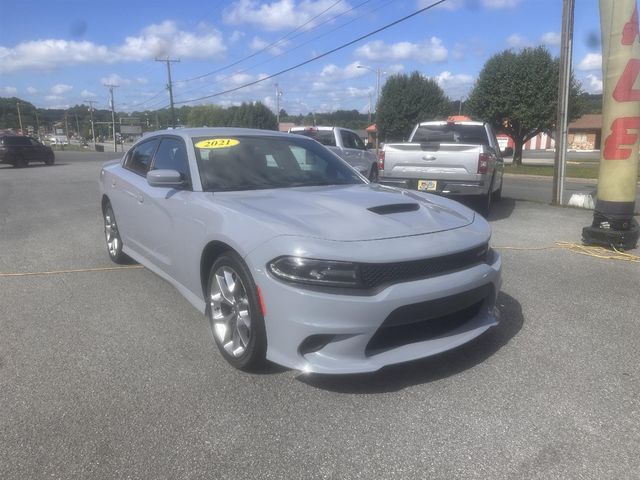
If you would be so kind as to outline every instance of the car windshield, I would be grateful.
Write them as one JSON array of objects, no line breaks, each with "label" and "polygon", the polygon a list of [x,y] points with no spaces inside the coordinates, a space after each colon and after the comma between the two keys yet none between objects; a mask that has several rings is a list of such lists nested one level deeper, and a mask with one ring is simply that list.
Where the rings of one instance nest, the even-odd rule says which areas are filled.
[{"label": "car windshield", "polygon": [[193,138],[203,191],[230,191],[327,185],[340,185],[364,183],[363,179],[351,168],[337,157],[316,143],[303,138],[283,138],[264,136],[239,136],[211,137]]},{"label": "car windshield", "polygon": [[449,143],[472,144],[487,144],[487,135],[483,125],[444,124],[440,125],[420,125],[413,136],[413,142],[430,143]]},{"label": "car windshield", "polygon": [[326,146],[336,146],[336,143],[334,133],[332,130],[319,130],[316,128],[307,128],[305,129],[301,129],[291,130],[290,134],[291,133],[305,136],[311,138]]}]

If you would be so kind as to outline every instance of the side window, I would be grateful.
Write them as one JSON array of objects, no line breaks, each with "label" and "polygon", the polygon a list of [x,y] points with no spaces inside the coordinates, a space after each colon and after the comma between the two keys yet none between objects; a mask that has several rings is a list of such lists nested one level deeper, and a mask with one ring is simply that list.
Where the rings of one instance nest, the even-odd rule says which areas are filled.
[{"label": "side window", "polygon": [[130,151],[125,162],[125,168],[126,168],[144,176],[149,169],[153,155],[159,142],[159,139],[153,139],[140,144]]},{"label": "side window", "polygon": [[345,148],[350,148],[354,149],[357,148],[354,138],[354,135],[350,132],[343,130],[340,131],[340,132],[344,149]]},{"label": "side window", "polygon": [[183,139],[168,137],[170,138],[163,138],[155,155],[153,165],[153,169],[166,169],[175,170],[182,174],[183,179],[190,179],[187,152]]},{"label": "side window", "polygon": [[366,150],[366,147],[364,143],[361,138],[357,135],[353,135],[355,144],[356,145],[355,148],[362,150]]}]

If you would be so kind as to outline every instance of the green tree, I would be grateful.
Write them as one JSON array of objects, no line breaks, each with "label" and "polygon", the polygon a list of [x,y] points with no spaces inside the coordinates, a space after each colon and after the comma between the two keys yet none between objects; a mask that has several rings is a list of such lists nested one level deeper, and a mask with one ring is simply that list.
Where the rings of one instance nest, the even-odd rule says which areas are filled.
[{"label": "green tree", "polygon": [[449,107],[449,100],[435,80],[426,77],[416,71],[409,75],[405,74],[392,75],[384,84],[378,104],[376,116],[376,122],[380,137],[383,141],[396,141],[406,139],[417,122],[443,118],[447,114]]},{"label": "green tree", "polygon": [[[465,106],[472,115],[491,123],[496,130],[504,132],[512,138],[515,144],[513,159],[513,164],[522,165],[522,146],[530,139],[542,132],[551,132],[556,123],[559,74],[559,60],[553,58],[544,46],[533,48],[526,48],[519,52],[507,50],[493,56],[485,64]],[[579,83],[572,79],[569,103],[569,122],[581,114],[582,106],[578,98],[581,93]]]}]

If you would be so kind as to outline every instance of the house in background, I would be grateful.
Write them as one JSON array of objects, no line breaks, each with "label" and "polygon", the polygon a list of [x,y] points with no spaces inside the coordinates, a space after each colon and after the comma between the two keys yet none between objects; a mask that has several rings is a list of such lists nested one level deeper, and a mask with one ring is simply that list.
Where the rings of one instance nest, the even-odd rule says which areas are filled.
[{"label": "house in background", "polygon": [[600,149],[601,144],[602,114],[586,114],[569,124],[568,129],[567,148],[570,150],[591,151]]},{"label": "house in background", "polygon": [[[576,120],[568,125],[567,146],[568,150],[588,151],[599,150],[601,143],[602,114],[586,114]],[[555,142],[550,133],[543,132],[537,135],[525,143],[522,150],[555,150]],[[497,139],[502,151],[507,147],[514,148],[514,141],[507,135],[503,133],[497,135]]]}]

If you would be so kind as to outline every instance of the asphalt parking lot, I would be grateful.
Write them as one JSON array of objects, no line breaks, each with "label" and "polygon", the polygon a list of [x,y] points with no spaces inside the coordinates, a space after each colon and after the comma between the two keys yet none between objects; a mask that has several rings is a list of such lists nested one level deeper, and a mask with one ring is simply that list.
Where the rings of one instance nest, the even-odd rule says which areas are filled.
[{"label": "asphalt parking lot", "polygon": [[112,266],[105,250],[97,185],[100,162],[109,155],[59,152],[57,166],[20,169],[0,166],[0,273],[78,272],[0,277],[0,479],[80,478],[183,479],[305,478],[350,479],[394,478],[471,479],[637,479],[640,468],[640,264],[598,259],[551,247],[556,240],[579,242],[582,227],[591,223],[591,212],[505,198],[492,214],[493,244],[503,252],[503,289],[499,297],[502,324],[470,344],[438,357],[387,368],[375,374],[335,377],[306,375],[279,367],[254,375],[238,372],[223,361],[212,343],[206,321],[174,288],[144,268],[93,270]]}]

